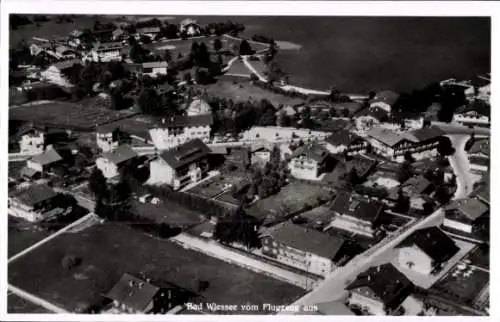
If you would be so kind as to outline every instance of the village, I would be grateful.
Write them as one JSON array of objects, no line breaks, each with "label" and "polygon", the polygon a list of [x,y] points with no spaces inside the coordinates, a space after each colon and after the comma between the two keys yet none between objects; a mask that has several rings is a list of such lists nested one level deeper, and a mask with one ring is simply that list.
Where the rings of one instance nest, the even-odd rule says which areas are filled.
[{"label": "village", "polygon": [[[88,28],[69,30],[66,36],[50,38],[39,34],[10,48],[9,88],[8,309],[14,313],[163,314],[306,314],[329,315],[489,315],[490,167],[490,74],[485,74],[472,81],[444,80],[408,94],[384,90],[351,95],[334,86],[327,90],[312,90],[293,85],[293,75],[286,75],[274,58],[281,49],[276,40],[260,35],[243,39],[244,25],[230,21],[201,24],[190,17],[175,23],[168,20],[97,17]],[[30,23],[67,25],[73,16],[17,16],[13,19],[20,30]],[[295,306],[299,310],[245,310],[245,304],[274,307]]]}]

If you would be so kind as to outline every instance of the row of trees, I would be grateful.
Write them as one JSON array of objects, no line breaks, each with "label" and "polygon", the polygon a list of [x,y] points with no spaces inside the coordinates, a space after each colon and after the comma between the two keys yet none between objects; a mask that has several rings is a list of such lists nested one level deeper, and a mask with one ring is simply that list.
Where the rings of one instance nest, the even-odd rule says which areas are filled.
[{"label": "row of trees", "polygon": [[252,168],[252,175],[251,184],[248,193],[249,199],[252,200],[256,194],[262,199],[279,192],[281,188],[285,185],[289,176],[289,172],[285,162],[281,162],[280,149],[276,145],[272,150],[270,159],[262,169],[258,166]]}]

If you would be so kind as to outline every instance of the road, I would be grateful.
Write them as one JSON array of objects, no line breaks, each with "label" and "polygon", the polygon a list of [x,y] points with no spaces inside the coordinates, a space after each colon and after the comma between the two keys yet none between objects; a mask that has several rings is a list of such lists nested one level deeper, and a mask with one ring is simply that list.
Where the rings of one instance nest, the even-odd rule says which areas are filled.
[{"label": "road", "polygon": [[448,156],[449,162],[456,176],[457,186],[453,199],[459,199],[467,197],[473,190],[474,179],[469,170],[469,161],[465,150],[465,146],[470,137],[469,135],[460,134],[458,135],[447,135],[450,139],[455,150],[455,154]]},{"label": "road", "polygon": [[[353,259],[344,266],[334,271],[312,291],[292,304],[293,305],[310,305],[338,300],[345,295],[345,288],[361,273],[372,266],[386,262],[384,256],[389,253],[406,238],[415,231],[430,226],[435,225],[443,220],[444,212],[442,208],[425,218],[416,222],[406,230],[397,235],[389,236],[378,244],[371,248],[366,252],[359,255]],[[278,314],[294,314],[289,312],[281,312]]]},{"label": "road", "polygon": [[432,124],[437,126],[441,129],[447,134],[452,135],[469,135],[474,133],[476,137],[482,137],[487,136],[488,138],[491,134],[490,128],[475,127],[472,129],[466,126],[461,125],[457,123],[434,122],[433,120]]}]

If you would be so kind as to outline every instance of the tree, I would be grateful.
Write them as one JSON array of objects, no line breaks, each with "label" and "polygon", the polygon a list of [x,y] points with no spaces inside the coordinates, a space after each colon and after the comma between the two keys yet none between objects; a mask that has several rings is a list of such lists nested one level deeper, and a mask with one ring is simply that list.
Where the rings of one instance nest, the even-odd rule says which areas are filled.
[{"label": "tree", "polygon": [[252,55],[254,52],[247,40],[243,40],[240,45],[239,48],[239,55],[241,56],[248,55]]},{"label": "tree", "polygon": [[222,47],[222,43],[220,39],[221,38],[217,38],[214,40],[213,47],[216,52],[220,51]]},{"label": "tree", "polygon": [[413,174],[413,168],[410,163],[406,162],[404,162],[400,167],[397,172],[397,178],[400,183],[402,183],[408,180]]},{"label": "tree", "polygon": [[261,246],[258,234],[258,222],[254,217],[247,215],[241,204],[236,211],[231,215],[219,219],[215,228],[214,235],[215,239],[221,242],[230,244],[236,242],[244,245],[249,248],[257,248]]},{"label": "tree", "polygon": [[101,170],[96,167],[92,172],[89,177],[89,188],[96,198],[97,199],[104,197],[107,195],[107,184],[106,179],[103,174]]},{"label": "tree", "polygon": [[441,204],[445,204],[450,201],[451,196],[447,188],[443,186],[438,186],[436,189],[435,193],[435,197],[437,201]]},{"label": "tree", "polygon": [[163,55],[163,59],[168,63],[170,63],[172,60],[172,55],[171,51],[167,49],[167,51],[166,49]]},{"label": "tree", "polygon": [[400,213],[407,213],[410,209],[410,198],[404,195],[401,189],[398,192],[398,198],[396,202],[396,204],[393,209],[393,211]]},{"label": "tree", "polygon": [[81,264],[81,258],[79,258],[73,255],[67,255],[62,258],[61,263],[62,267],[67,270],[71,270],[77,266]]},{"label": "tree", "polygon": [[442,156],[447,156],[451,155],[455,152],[455,148],[454,150],[451,140],[448,137],[444,136],[440,138],[439,141],[437,148],[438,153]]}]

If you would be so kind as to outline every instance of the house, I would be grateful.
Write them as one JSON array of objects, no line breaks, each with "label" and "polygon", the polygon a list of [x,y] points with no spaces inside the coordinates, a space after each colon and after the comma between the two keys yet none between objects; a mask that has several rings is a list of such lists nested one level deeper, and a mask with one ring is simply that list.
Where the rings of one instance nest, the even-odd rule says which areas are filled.
[{"label": "house", "polygon": [[136,29],[137,34],[139,37],[142,36],[146,36],[151,38],[151,39],[155,38],[159,34],[161,30],[160,27],[143,27],[145,28],[140,28]]},{"label": "house", "polygon": [[199,139],[207,144],[210,140],[211,125],[213,124],[213,118],[211,114],[205,114],[203,115],[190,116],[188,115],[176,116],[169,118],[163,118],[159,124],[149,130],[150,135],[153,143],[158,150],[162,150],[169,149],[193,139]]},{"label": "house", "polygon": [[371,108],[376,107],[386,111],[386,112],[390,113],[398,101],[399,99],[399,94],[396,93],[391,91],[384,91],[377,93],[373,99],[369,102]]},{"label": "house", "polygon": [[167,71],[168,63],[165,61],[161,61],[157,62],[147,62],[142,64],[142,67],[143,73],[152,77],[156,77],[160,75],[167,75]]},{"label": "house", "polygon": [[329,160],[329,152],[322,146],[316,143],[312,143],[298,148],[293,153],[289,165],[291,175],[298,179],[311,180],[320,180],[325,172],[326,172]]},{"label": "house", "polygon": [[351,192],[344,191],[340,191],[330,206],[330,210],[334,213],[335,217],[330,224],[329,227],[333,227],[354,233],[370,237],[373,237],[384,209],[384,205],[378,201],[366,200],[357,196],[353,196]]},{"label": "house", "polygon": [[486,182],[486,184],[484,184],[477,189],[473,192],[472,196],[484,203],[484,204],[489,206],[490,202],[490,189],[489,182]]},{"label": "house", "polygon": [[50,50],[52,48],[52,44],[51,43],[47,41],[48,42],[38,42],[34,43],[29,46],[30,52],[30,53],[32,56],[36,56],[44,52],[46,52],[46,50]]},{"label": "house", "polygon": [[105,152],[110,151],[117,148],[120,143],[115,133],[116,127],[107,125],[97,126],[96,133],[96,141],[97,145],[101,150]]},{"label": "house", "polygon": [[159,286],[148,278],[144,279],[125,273],[113,287],[104,297],[112,301],[112,308],[105,313],[134,314],[143,314],[160,313],[165,314],[179,304],[178,294],[178,289],[175,287],[164,288]]},{"label": "house", "polygon": [[27,160],[26,166],[32,169],[41,173],[45,173],[51,170],[55,166],[60,164],[64,161],[62,157],[54,148],[47,148],[43,153],[35,156]]},{"label": "house", "polygon": [[87,55],[86,60],[91,60],[97,62],[121,61],[123,56],[124,45],[120,42],[106,42],[104,43],[96,43],[92,49]]},{"label": "house", "polygon": [[335,132],[329,137],[326,140],[326,147],[328,151],[332,154],[336,154],[345,153],[349,155],[357,154],[366,152],[368,144],[364,139],[357,135],[347,130],[343,129],[342,130]]},{"label": "house", "polygon": [[251,154],[251,164],[257,164],[263,166],[268,162],[269,162],[271,158],[272,148],[271,148],[264,144],[260,144],[262,145],[252,145],[250,150]]},{"label": "house", "polygon": [[428,275],[438,273],[450,259],[459,252],[459,248],[451,238],[440,229],[434,226],[415,231],[400,244],[398,246],[398,264],[402,267],[415,271],[421,274]]},{"label": "house", "polygon": [[445,212],[445,217],[443,223],[443,228],[468,234],[473,234],[473,233],[484,229],[489,223],[489,206],[476,198],[468,198],[455,201]]},{"label": "house", "polygon": [[41,73],[41,80],[45,80],[51,83],[56,84],[62,86],[73,86],[69,81],[64,73],[72,68],[76,65],[82,65],[81,60],[77,59],[72,60],[67,60],[58,62],[52,65],[47,69]]},{"label": "house", "polygon": [[167,150],[160,154],[157,159],[150,163],[150,180],[170,185],[176,190],[190,183],[196,182],[202,179],[205,174],[209,170],[208,157],[211,151],[209,147],[204,144],[200,139],[194,139]]},{"label": "house", "polygon": [[14,216],[19,217],[31,222],[36,222],[42,220],[46,220],[65,213],[68,209],[57,202],[59,195],[54,190],[47,186],[42,184],[34,184],[23,189],[13,192],[9,197],[8,202],[9,214]]},{"label": "house", "polygon": [[474,143],[471,148],[467,151],[468,155],[469,165],[469,170],[476,173],[483,174],[488,171],[490,164],[490,148],[489,139],[485,140],[479,140]]},{"label": "house", "polygon": [[338,252],[345,240],[339,237],[335,237],[312,229],[308,229],[294,224],[290,222],[285,222],[269,232],[270,233],[262,238],[262,253],[284,264],[321,276],[325,276],[332,272],[336,267],[335,262]]},{"label": "house", "polygon": [[179,29],[180,33],[185,33],[186,35],[191,37],[200,35],[201,31],[200,25],[198,24],[196,20],[190,19],[185,19],[179,23]]},{"label": "house", "polygon": [[21,134],[21,139],[19,140],[20,152],[27,154],[40,154],[44,152],[45,146],[45,136],[44,132],[34,128],[29,128]]},{"label": "house", "polygon": [[414,285],[397,269],[391,264],[385,264],[370,268],[361,274],[350,284],[346,288],[349,292],[348,304],[352,309],[355,308],[360,310],[368,315],[394,315],[398,314],[401,305],[412,293],[414,289]]},{"label": "house", "polygon": [[187,115],[190,116],[203,115],[207,114],[211,114],[211,110],[210,106],[205,100],[197,98],[194,98],[190,104],[187,109]]},{"label": "house", "polygon": [[101,170],[104,176],[109,179],[115,177],[119,175],[119,171],[121,167],[134,158],[138,156],[136,152],[126,145],[122,145],[114,149],[103,153],[101,157],[97,158],[96,163],[97,168]]},{"label": "house", "polygon": [[421,175],[417,176],[414,176],[408,179],[408,180],[401,184],[401,189],[404,194],[411,197],[416,197],[421,195],[430,193],[432,191],[433,187],[431,182]]},{"label": "house", "polygon": [[355,126],[358,131],[366,131],[377,125],[379,125],[388,119],[389,113],[385,110],[376,106],[370,107],[364,110],[357,114],[354,118],[355,122]]},{"label": "house", "polygon": [[235,148],[231,148],[228,155],[225,156],[226,162],[226,163],[231,164],[235,166],[239,169],[244,171],[245,170],[246,170],[251,163],[251,156],[250,151],[248,148],[244,147],[237,147]]}]

